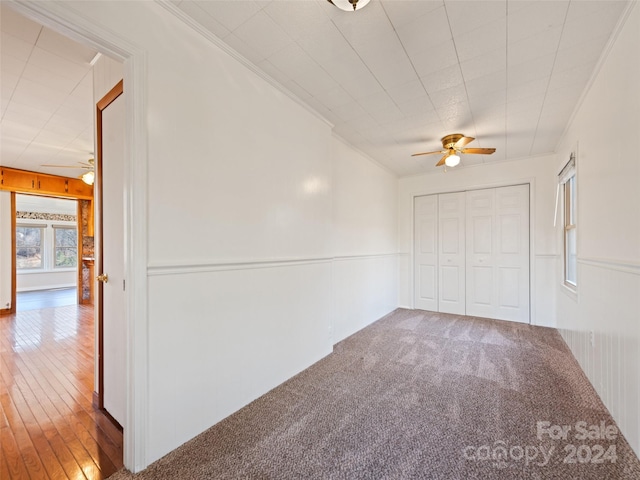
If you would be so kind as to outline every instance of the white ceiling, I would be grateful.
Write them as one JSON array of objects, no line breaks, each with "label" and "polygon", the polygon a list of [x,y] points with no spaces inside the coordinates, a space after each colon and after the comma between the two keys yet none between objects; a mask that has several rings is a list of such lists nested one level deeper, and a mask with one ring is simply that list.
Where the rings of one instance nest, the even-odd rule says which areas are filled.
[{"label": "white ceiling", "polygon": [[87,170],[41,167],[42,164],[76,165],[93,157],[94,144],[92,67],[89,63],[97,52],[81,45],[12,11],[3,2],[0,6],[1,41],[0,46],[1,119],[0,128],[0,165],[29,170],[68,176],[78,176]]},{"label": "white ceiling", "polygon": [[[469,147],[495,147],[498,151],[492,156],[463,155],[462,166],[531,156],[553,152],[628,2],[612,0],[472,0],[374,0],[357,12],[343,12],[324,0],[172,0],[166,7],[200,24],[332,122],[336,133],[400,176],[432,171],[439,156],[410,157],[412,153],[439,149],[442,135],[460,133],[478,138]],[[1,165],[60,174],[59,170],[39,167],[44,163],[74,164],[92,157],[93,141],[91,60],[96,53],[14,13],[2,5],[1,91]]]},{"label": "white ceiling", "polygon": [[582,93],[628,1],[563,0],[559,1],[486,0],[374,0],[357,12],[343,12],[325,0],[219,1],[171,0],[174,5],[310,105],[335,125],[336,133],[401,176],[432,170],[440,156],[410,157],[412,153],[441,149],[440,138],[449,133],[460,133],[478,138],[470,147],[496,147],[495,155],[463,155],[463,166],[524,157],[553,152]]}]

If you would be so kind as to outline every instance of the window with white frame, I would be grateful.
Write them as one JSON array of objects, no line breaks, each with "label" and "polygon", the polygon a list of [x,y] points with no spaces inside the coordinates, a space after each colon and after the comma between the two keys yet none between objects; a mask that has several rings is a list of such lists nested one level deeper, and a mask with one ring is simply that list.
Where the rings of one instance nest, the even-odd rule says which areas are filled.
[{"label": "window with white frame", "polygon": [[21,270],[24,269],[41,269],[44,267],[43,256],[43,249],[44,229],[47,225],[16,225],[16,268]]},{"label": "window with white frame", "polygon": [[53,225],[54,248],[53,263],[53,268],[61,268],[76,267],[77,265],[78,250],[77,243],[78,238],[77,229],[74,227],[57,225]]},{"label": "window with white frame", "polygon": [[577,286],[577,190],[575,159],[573,153],[570,160],[560,174],[560,183],[562,187],[564,208],[563,211],[563,239],[564,251],[563,255],[564,265],[564,284],[574,290]]},{"label": "window with white frame", "polygon": [[42,223],[35,223],[29,220],[16,224],[16,268],[19,273],[51,272],[55,270],[74,269],[78,264],[78,239],[77,226],[72,222],[61,222],[61,224],[53,224],[50,220]]}]

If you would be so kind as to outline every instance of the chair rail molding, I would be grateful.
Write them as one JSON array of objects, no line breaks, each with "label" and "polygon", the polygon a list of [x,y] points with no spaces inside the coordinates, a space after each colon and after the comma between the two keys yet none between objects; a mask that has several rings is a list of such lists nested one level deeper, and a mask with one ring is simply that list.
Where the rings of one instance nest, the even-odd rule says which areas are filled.
[{"label": "chair rail molding", "polygon": [[613,259],[590,257],[582,257],[578,256],[577,260],[578,264],[587,265],[603,269],[619,271],[636,275],[640,275],[640,262]]},{"label": "chair rail molding", "polygon": [[263,268],[276,268],[315,264],[329,264],[336,262],[359,260],[365,260],[385,258],[396,258],[401,254],[395,253],[384,253],[380,254],[371,254],[336,256],[304,257],[294,258],[241,259],[224,261],[220,260],[216,261],[194,261],[158,263],[150,264],[147,270],[149,276],[177,275],[210,272],[245,270]]}]

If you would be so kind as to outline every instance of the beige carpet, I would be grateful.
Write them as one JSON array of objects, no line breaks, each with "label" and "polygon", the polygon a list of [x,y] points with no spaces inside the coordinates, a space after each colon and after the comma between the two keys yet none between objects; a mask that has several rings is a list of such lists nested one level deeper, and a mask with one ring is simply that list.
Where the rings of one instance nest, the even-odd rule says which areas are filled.
[{"label": "beige carpet", "polygon": [[[507,322],[399,309],[335,346],[335,352],[134,476],[123,470],[112,479],[409,479],[640,479],[640,464],[559,334],[555,330]],[[601,439],[585,437],[585,431]]]}]

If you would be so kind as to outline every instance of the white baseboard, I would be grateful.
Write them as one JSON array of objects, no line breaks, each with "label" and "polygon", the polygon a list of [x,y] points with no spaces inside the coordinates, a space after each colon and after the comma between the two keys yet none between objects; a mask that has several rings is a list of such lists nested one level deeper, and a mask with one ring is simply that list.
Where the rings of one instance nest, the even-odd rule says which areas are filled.
[{"label": "white baseboard", "polygon": [[76,288],[77,286],[74,282],[69,284],[62,284],[50,285],[31,287],[17,288],[16,292],[19,293],[34,291],[50,290],[59,289],[72,288]]}]

